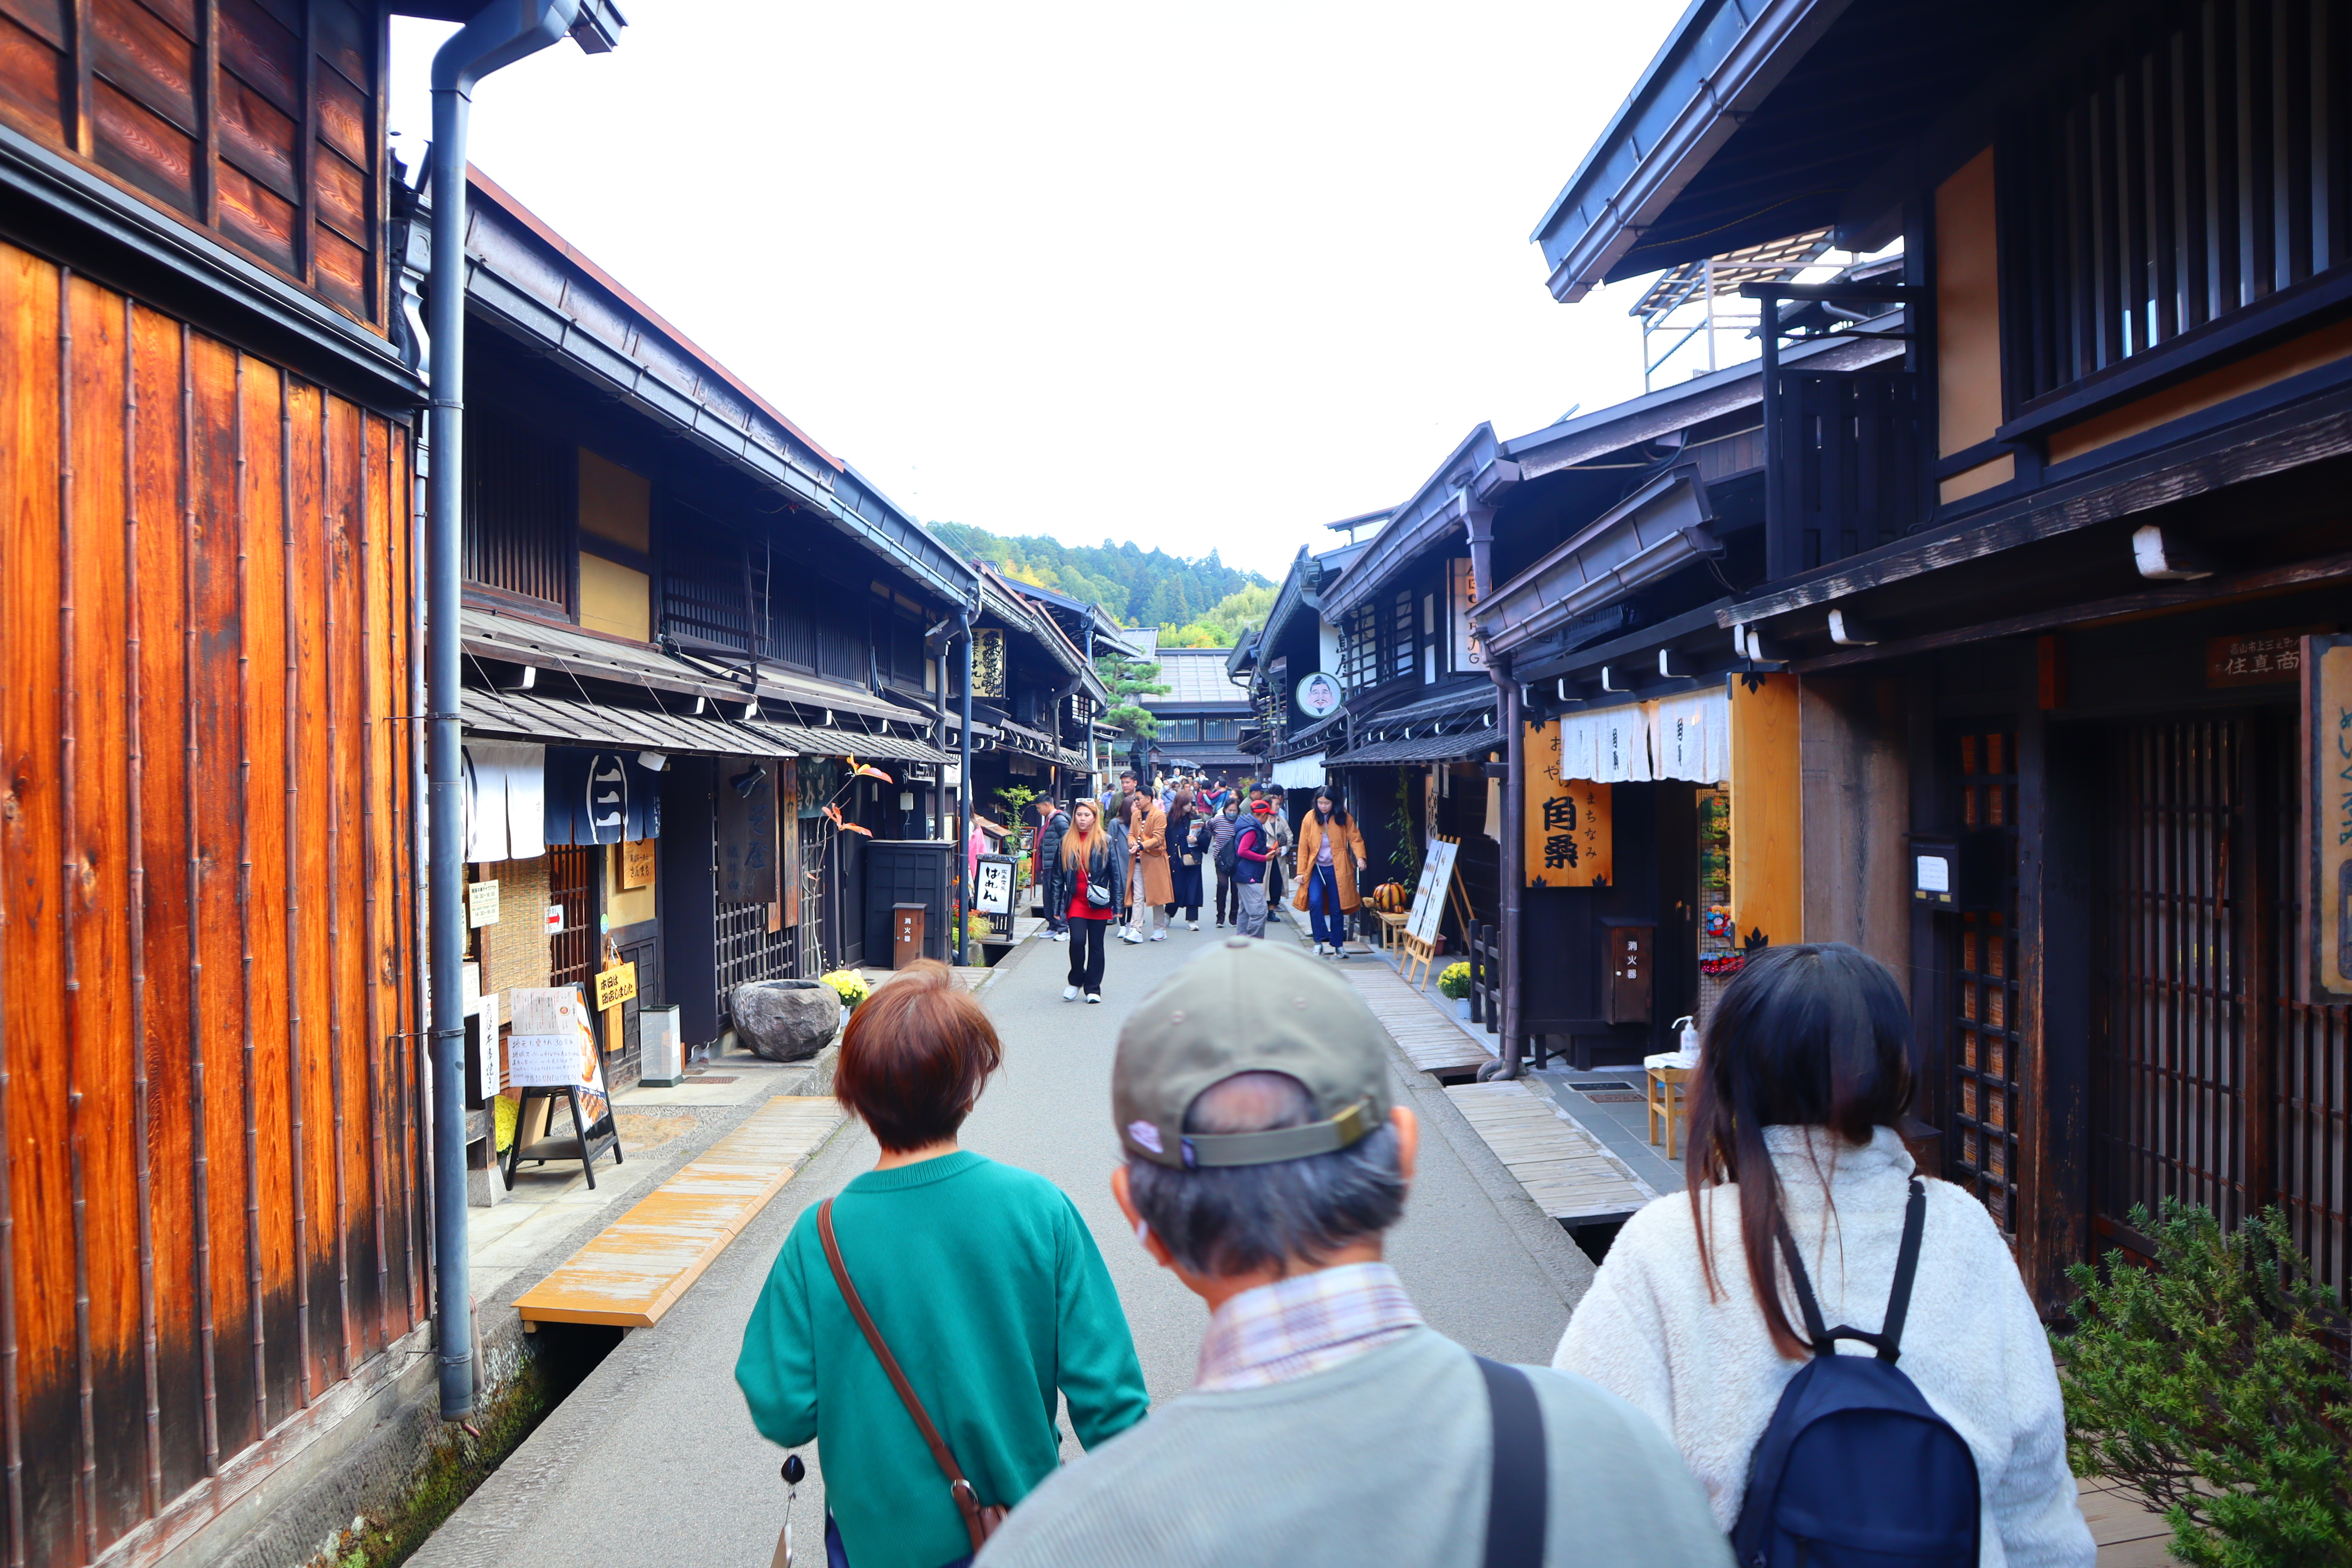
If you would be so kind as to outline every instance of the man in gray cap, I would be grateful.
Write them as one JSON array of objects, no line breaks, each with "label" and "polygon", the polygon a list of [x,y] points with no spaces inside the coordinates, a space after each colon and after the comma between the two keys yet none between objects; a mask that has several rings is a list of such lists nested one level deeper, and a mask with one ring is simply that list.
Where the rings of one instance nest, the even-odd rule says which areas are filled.
[{"label": "man in gray cap", "polygon": [[1729,1568],[1729,1550],[1681,1455],[1644,1415],[1581,1377],[1486,1362],[1426,1327],[1382,1253],[1383,1234],[1401,1215],[1419,1143],[1414,1113],[1391,1103],[1388,1036],[1342,975],[1294,950],[1234,937],[1202,955],[1139,1004],[1119,1035],[1111,1103],[1127,1163],[1113,1174],[1114,1193],[1145,1247],[1212,1310],[1192,1391],[1050,1478],[1017,1507],[980,1555],[977,1568],[1356,1568],[1370,1563],[1454,1568],[1608,1563],[1614,1568]]}]

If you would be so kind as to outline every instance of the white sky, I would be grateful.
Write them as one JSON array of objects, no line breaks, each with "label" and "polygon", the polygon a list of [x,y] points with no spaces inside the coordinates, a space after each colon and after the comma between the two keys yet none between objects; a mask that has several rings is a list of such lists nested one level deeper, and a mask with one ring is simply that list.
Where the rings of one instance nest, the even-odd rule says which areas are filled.
[{"label": "white sky", "polygon": [[[1549,4],[1129,5],[622,0],[632,22],[614,54],[588,58],[568,42],[493,77],[476,93],[474,163],[824,445],[920,517],[1094,544],[1108,537],[1279,574],[1300,542],[1328,543],[1324,521],[1401,501],[1480,418],[1508,437],[1641,391],[1635,282],[1557,305],[1528,233],[1664,38],[1682,0],[1549,0]],[[447,26],[394,19],[394,124],[403,158],[419,164],[429,132],[428,58]]]}]

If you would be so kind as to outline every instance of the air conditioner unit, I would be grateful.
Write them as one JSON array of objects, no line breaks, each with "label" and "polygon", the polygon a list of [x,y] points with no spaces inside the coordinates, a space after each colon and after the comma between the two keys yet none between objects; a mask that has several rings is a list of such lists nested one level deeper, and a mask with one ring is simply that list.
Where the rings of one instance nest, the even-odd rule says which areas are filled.
[{"label": "air conditioner unit", "polygon": [[639,1019],[643,1084],[651,1087],[674,1087],[684,1080],[685,1054],[680,1037],[679,1008],[675,1005],[660,1008],[640,1007]]}]

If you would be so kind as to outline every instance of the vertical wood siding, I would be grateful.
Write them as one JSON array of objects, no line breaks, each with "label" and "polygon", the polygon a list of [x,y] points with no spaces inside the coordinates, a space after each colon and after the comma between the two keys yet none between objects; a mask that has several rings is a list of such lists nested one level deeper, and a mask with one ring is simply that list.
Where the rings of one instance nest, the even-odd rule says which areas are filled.
[{"label": "vertical wood siding", "polygon": [[0,1144],[1,1552],[11,1568],[87,1563],[222,1472],[423,1320],[412,970],[414,811],[404,700],[409,632],[406,428],[23,250],[0,243]]}]

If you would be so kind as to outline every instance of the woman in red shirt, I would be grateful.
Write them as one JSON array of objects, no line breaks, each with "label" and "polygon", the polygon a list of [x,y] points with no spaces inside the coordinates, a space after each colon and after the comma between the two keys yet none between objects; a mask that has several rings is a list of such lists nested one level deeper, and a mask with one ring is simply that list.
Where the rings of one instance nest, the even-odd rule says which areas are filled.
[{"label": "woman in red shirt", "polygon": [[[1072,889],[1068,906],[1070,963],[1063,1001],[1074,1001],[1083,993],[1088,1004],[1100,1004],[1108,930],[1118,914],[1129,872],[1124,825],[1103,830],[1095,802],[1082,798],[1073,808],[1071,827],[1062,840],[1058,863]],[[1100,892],[1100,902],[1089,893]]]}]

